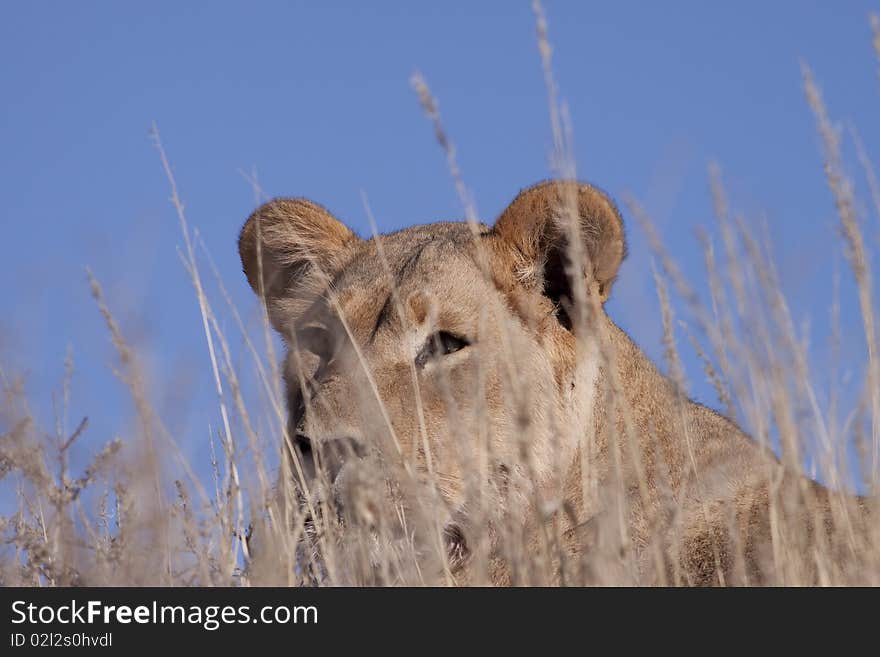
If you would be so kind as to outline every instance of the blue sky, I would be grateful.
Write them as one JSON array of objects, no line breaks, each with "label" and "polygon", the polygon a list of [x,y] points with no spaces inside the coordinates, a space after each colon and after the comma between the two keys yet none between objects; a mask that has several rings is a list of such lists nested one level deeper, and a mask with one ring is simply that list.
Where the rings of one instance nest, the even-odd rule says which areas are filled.
[{"label": "blue sky", "polygon": [[[254,322],[257,308],[239,266],[235,245],[238,229],[254,205],[252,190],[239,171],[255,170],[269,195],[306,195],[324,204],[363,235],[370,233],[360,194],[366,193],[381,231],[463,215],[442,154],[408,82],[413,70],[422,70],[436,97],[481,218],[490,222],[520,188],[548,176],[551,134],[530,2],[414,2],[6,3],[0,23],[0,189],[3,201],[3,256],[0,260],[0,361],[7,372],[23,374],[34,410],[48,422],[68,347],[74,354],[71,425],[87,414],[92,423],[84,443],[92,447],[126,431],[131,409],[125,390],[112,376],[113,350],[89,292],[83,269],[89,265],[106,288],[107,298],[151,374],[153,400],[195,461],[207,464],[207,425],[219,425],[197,303],[176,251],[183,242],[157,155],[147,135],[156,120],[176,174],[189,220],[200,232],[240,310]],[[833,201],[824,184],[818,137],[802,91],[799,61],[812,66],[834,117],[857,126],[870,154],[880,158],[880,92],[867,15],[880,4],[864,2],[549,2],[545,4],[561,96],[570,107],[579,174],[621,199],[629,193],[649,209],[670,250],[690,273],[702,271],[693,228],[713,222],[705,166],[714,159],[722,165],[732,205],[752,217],[766,217],[796,322],[809,319],[816,346],[810,356],[822,367],[834,268],[850,283],[836,235]],[[658,306],[645,239],[627,215],[631,251],[607,310],[656,359],[662,352]],[[855,299],[843,294],[844,360],[860,370],[864,349]],[[715,405],[714,395],[691,359],[687,370],[695,397]],[[876,247],[876,220],[864,205],[869,247]],[[867,198],[858,167],[853,166],[857,191]],[[246,363],[239,339],[232,346]]]}]

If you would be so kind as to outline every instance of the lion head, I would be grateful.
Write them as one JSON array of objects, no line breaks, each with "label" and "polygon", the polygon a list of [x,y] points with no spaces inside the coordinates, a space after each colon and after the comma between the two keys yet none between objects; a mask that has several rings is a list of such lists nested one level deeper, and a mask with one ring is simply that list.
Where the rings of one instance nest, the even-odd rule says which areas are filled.
[{"label": "lion head", "polygon": [[265,302],[269,319],[287,346],[283,369],[289,416],[287,442],[291,476],[304,495],[320,494],[333,501],[342,518],[375,524],[388,508],[405,509],[411,516],[427,508],[459,552],[481,509],[480,524],[496,514],[516,512],[532,502],[534,489],[559,487],[562,475],[573,461],[584,432],[590,429],[596,402],[599,361],[592,321],[607,299],[626,250],[621,216],[612,201],[594,186],[568,181],[550,181],[522,190],[491,226],[462,222],[445,222],[415,226],[388,235],[360,238],[322,206],[301,198],[271,200],[257,209],[245,223],[238,242],[243,267],[252,288]]}]

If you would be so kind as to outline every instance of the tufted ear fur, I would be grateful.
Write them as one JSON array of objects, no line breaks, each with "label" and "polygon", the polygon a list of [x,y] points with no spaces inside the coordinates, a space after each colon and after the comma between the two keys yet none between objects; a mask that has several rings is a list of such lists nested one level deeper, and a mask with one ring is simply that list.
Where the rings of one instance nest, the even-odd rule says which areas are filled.
[{"label": "tufted ear fur", "polygon": [[265,203],[252,213],[242,229],[239,239],[239,252],[245,274],[254,292],[265,298],[270,318],[277,331],[284,334],[285,301],[308,288],[320,285],[321,278],[331,275],[342,267],[351,246],[359,240],[354,233],[322,206],[302,198],[279,198]]},{"label": "tufted ear fur", "polygon": [[493,236],[513,253],[517,279],[528,287],[537,287],[558,306],[563,301],[569,302],[574,298],[571,287],[571,278],[568,273],[570,255],[569,241],[572,209],[577,211],[577,232],[581,254],[585,256],[581,266],[589,293],[597,294],[602,303],[606,302],[620,265],[626,254],[625,236],[621,215],[607,195],[591,185],[572,181],[550,181],[540,183],[521,192],[498,218],[492,230]]}]

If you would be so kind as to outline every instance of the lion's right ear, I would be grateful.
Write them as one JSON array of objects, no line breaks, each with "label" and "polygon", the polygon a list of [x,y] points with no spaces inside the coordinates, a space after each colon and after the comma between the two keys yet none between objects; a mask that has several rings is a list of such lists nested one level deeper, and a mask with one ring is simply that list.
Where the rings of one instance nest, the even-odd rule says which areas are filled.
[{"label": "lion's right ear", "polygon": [[[528,287],[540,289],[555,305],[562,306],[576,298],[571,284],[585,285],[588,293],[595,293],[602,304],[607,300],[620,265],[626,254],[624,230],[621,215],[610,198],[594,186],[569,180],[551,180],[531,187],[521,192],[498,218],[490,234],[503,246],[503,252],[509,256],[505,259],[516,271],[516,278]],[[568,242],[573,233],[579,244],[579,250],[569,248]],[[569,257],[578,253],[583,262],[572,263]]]},{"label": "lion's right ear", "polygon": [[242,229],[239,239],[239,252],[245,274],[254,292],[265,299],[271,320],[276,329],[283,334],[281,310],[286,297],[295,295],[307,286],[322,287],[326,279],[341,268],[352,244],[358,241],[357,236],[322,206],[302,198],[279,198],[265,203],[252,213]]}]

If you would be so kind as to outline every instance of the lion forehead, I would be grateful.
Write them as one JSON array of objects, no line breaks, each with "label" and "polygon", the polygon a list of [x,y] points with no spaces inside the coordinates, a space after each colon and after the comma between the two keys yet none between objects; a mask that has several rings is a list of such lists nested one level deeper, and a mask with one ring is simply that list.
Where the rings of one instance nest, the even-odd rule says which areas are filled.
[{"label": "lion forehead", "polygon": [[334,286],[340,294],[346,289],[350,295],[356,290],[372,293],[379,287],[393,286],[397,289],[439,282],[454,276],[457,272],[468,268],[468,264],[476,264],[475,251],[475,241],[478,237],[466,223],[438,223],[414,227],[362,241],[349,260],[336,276]]},{"label": "lion forehead", "polygon": [[497,293],[492,276],[486,276],[480,266],[478,244],[488,229],[482,225],[477,233],[466,223],[438,223],[408,228],[398,232],[363,240],[333,280],[333,293],[340,309],[354,325],[353,332],[373,336],[387,323],[397,324],[399,309],[403,309],[416,324],[421,324],[433,310],[443,315],[455,310],[468,311],[486,302],[486,295]]}]

